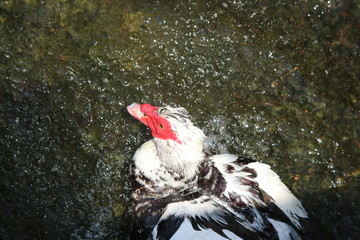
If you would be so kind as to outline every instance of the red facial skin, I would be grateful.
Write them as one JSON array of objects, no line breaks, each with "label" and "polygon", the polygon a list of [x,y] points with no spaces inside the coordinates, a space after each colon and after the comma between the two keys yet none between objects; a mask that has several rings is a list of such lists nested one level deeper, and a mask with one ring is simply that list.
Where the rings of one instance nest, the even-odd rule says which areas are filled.
[{"label": "red facial skin", "polygon": [[133,103],[127,107],[128,112],[137,119],[150,128],[153,137],[158,138],[165,140],[169,140],[170,139],[175,141],[180,144],[181,142],[173,131],[170,124],[168,120],[158,115],[157,116],[157,111],[158,107],[153,106],[149,104],[141,104]]}]

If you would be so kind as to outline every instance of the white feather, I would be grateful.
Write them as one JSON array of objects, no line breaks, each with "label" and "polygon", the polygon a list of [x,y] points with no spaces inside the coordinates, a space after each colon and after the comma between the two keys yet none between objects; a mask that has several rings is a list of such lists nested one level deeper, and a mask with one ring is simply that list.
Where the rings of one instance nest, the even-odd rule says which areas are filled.
[{"label": "white feather", "polygon": [[174,235],[171,239],[172,240],[230,240],[228,239],[237,240],[242,240],[242,238],[240,238],[231,232],[227,230],[223,231],[228,238],[225,238],[210,229],[204,229],[200,231],[195,231],[192,226],[189,220],[185,219],[179,229]]},{"label": "white feather", "polygon": [[[156,183],[156,187],[160,188],[167,186],[174,188],[178,188],[185,185],[182,181],[176,181],[173,176],[163,167],[161,162],[158,156],[156,146],[153,139],[142,144],[140,148],[136,151],[133,158],[135,165],[135,175],[138,175],[140,173],[153,182]],[[141,179],[136,179],[146,187],[149,185],[141,182]]]},{"label": "white feather", "polygon": [[296,227],[301,228],[299,221],[298,222],[299,217],[303,218],[307,218],[309,216],[299,200],[292,194],[286,185],[282,182],[277,174],[271,170],[271,168],[269,165],[257,162],[253,162],[248,164],[249,167],[255,169],[257,173],[257,177],[254,179],[259,183],[259,187],[267,193],[274,199],[275,203],[289,218]]},{"label": "white feather", "polygon": [[[206,196],[203,196],[199,198],[191,201],[187,201],[172,203],[167,206],[158,223],[167,218],[173,215],[177,217],[185,217],[184,221],[180,227],[171,239],[171,240],[180,239],[193,240],[199,239],[203,240],[208,239],[220,240],[227,239],[210,229],[201,229],[201,231],[195,230],[192,226],[188,218],[189,217],[194,217],[198,216],[204,219],[211,219],[216,221],[219,223],[226,223],[226,221],[223,217],[223,213],[221,209],[219,209],[219,203],[222,205],[219,199],[210,198]],[[239,237],[227,230],[224,230],[224,233],[231,239],[238,240],[242,240]],[[156,240],[157,232],[157,226],[154,227],[152,235]]]},{"label": "white feather", "polygon": [[288,240],[290,239],[295,240],[299,240],[301,239],[297,233],[292,227],[287,224],[283,222],[278,221],[270,218],[268,218],[269,221],[273,226],[277,232],[279,237],[279,240]]},{"label": "white feather", "polygon": [[[250,180],[258,182],[260,188],[268,194],[274,199],[274,203],[287,215],[294,225],[300,228],[299,217],[303,218],[307,218],[308,215],[301,203],[290,191],[284,183],[282,183],[278,175],[272,171],[270,166],[266,164],[258,162],[253,162],[246,165],[248,167],[254,169],[257,173],[257,175],[254,179],[246,178]],[[228,197],[232,193],[240,194],[242,201],[252,206],[254,202],[262,204],[262,201],[252,194],[249,190],[249,186],[242,186],[239,181],[239,176],[246,177],[251,173],[244,172],[240,172],[242,167],[232,163],[237,159],[237,156],[230,154],[222,154],[220,155],[216,155],[211,158],[215,165],[223,175],[227,182],[227,186],[224,195]],[[228,164],[234,167],[234,173],[229,173],[225,171]]]},{"label": "white feather", "polygon": [[[232,163],[239,157],[231,154],[218,154],[220,155],[215,155],[210,158],[214,163],[215,167],[219,169],[225,179],[227,183],[226,188],[224,194],[228,199],[233,192],[240,196],[242,201],[248,205],[253,206],[255,202],[260,204],[263,202],[250,192],[250,187],[246,185],[241,184],[239,177],[248,177],[250,173],[246,172],[241,172],[242,167]],[[228,173],[226,170],[228,165],[234,166],[234,173]]]}]

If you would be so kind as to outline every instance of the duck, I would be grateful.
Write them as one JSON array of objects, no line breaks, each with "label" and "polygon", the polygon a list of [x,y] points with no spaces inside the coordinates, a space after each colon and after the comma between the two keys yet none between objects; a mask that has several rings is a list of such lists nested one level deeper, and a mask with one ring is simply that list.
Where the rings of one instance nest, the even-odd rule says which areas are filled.
[{"label": "duck", "polygon": [[133,157],[132,211],[134,216],[133,231],[134,239],[165,240],[222,240],[227,239],[238,240],[242,239],[257,240],[263,239],[276,240],[288,240],[315,239],[306,231],[311,225],[308,220],[309,215],[300,201],[281,180],[268,164],[262,163],[251,159],[230,154],[212,154],[204,151],[205,133],[193,124],[187,111],[181,107],[163,106],[159,107],[148,104],[133,103],[126,108],[129,114],[149,128],[153,138],[142,144],[136,151]]}]

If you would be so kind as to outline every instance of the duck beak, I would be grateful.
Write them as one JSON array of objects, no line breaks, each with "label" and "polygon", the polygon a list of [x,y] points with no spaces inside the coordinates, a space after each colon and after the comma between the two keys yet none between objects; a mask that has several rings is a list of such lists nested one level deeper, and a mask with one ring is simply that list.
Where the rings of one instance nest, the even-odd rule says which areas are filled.
[{"label": "duck beak", "polygon": [[127,106],[127,111],[134,117],[141,122],[147,126],[148,126],[148,123],[146,122],[146,118],[143,113],[142,113],[140,108],[141,106],[141,104],[135,103],[130,104],[132,105]]}]

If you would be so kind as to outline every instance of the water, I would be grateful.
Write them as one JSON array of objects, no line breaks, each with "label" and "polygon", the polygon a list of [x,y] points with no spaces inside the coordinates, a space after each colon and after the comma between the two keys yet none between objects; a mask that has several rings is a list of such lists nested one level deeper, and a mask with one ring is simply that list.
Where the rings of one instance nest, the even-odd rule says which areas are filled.
[{"label": "water", "polygon": [[359,92],[359,4],[349,1],[268,2],[264,1],[95,1],[63,1],[9,0],[0,3],[0,55],[0,149],[1,203],[0,239],[130,239],[129,226],[131,219],[128,174],[132,154],[141,143],[150,138],[147,130],[127,114],[125,107],[132,102],[148,102],[156,105],[169,104],[187,108],[196,124],[207,133],[206,149],[221,153],[228,152],[249,157],[271,164],[286,183],[334,239],[358,239],[360,230],[359,177]]}]

